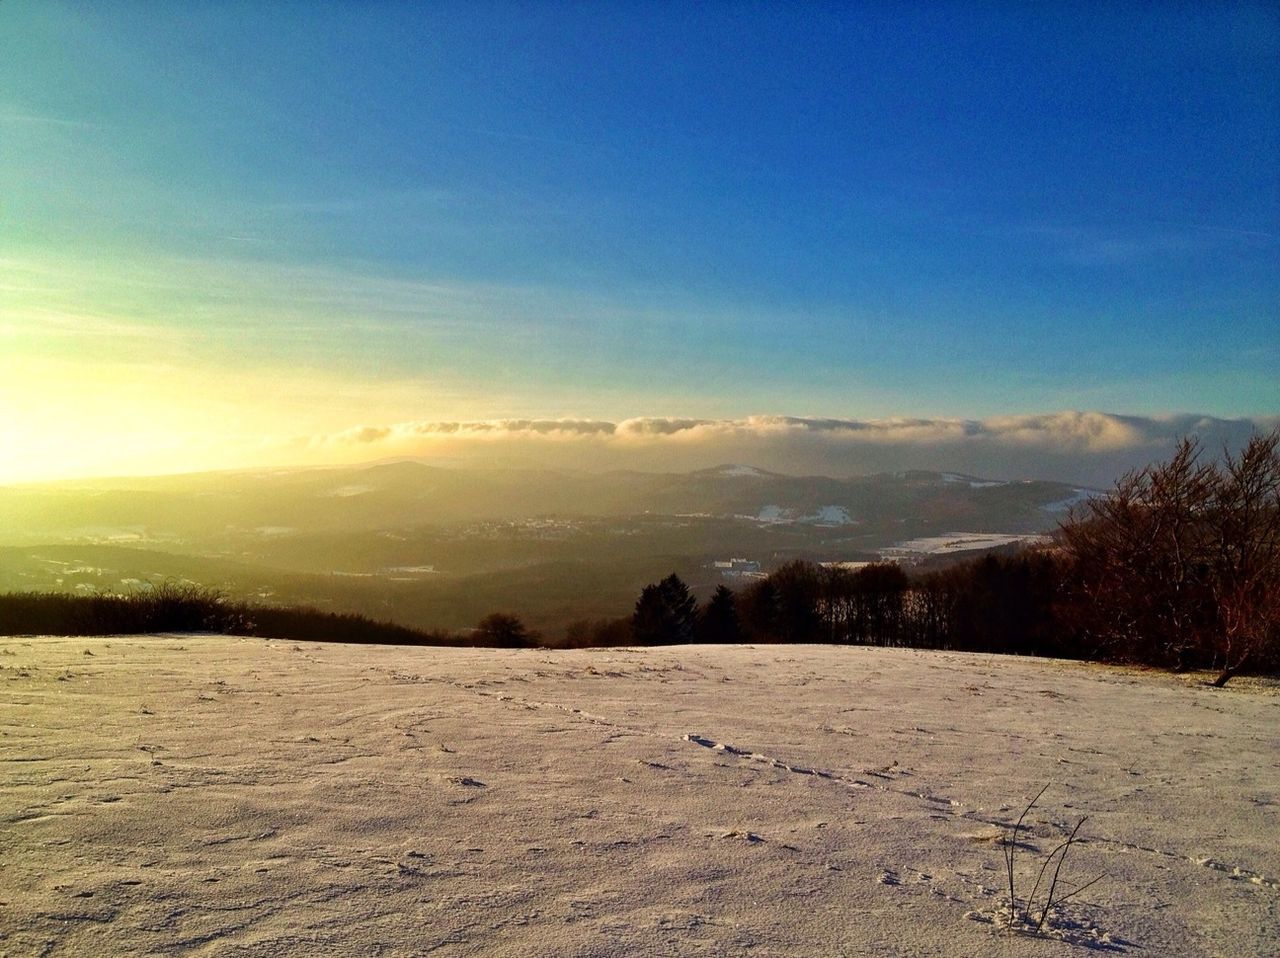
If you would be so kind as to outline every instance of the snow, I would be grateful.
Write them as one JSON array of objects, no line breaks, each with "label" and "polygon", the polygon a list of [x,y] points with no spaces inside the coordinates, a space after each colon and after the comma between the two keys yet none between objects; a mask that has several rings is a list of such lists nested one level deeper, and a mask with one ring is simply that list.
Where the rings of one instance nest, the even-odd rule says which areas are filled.
[{"label": "snow", "polygon": [[768,474],[756,468],[745,465],[730,465],[720,469],[718,475],[729,477],[742,477],[765,478]]},{"label": "snow", "polygon": [[797,517],[797,510],[783,507],[775,504],[768,504],[761,507],[757,514],[753,517],[756,521],[776,524],[797,523],[811,523],[821,525],[843,525],[854,524],[858,521],[853,519],[844,507],[833,505],[819,506],[814,513]]},{"label": "snow", "polygon": [[1006,481],[984,480],[980,480],[969,477],[951,473],[944,473],[940,475],[945,483],[965,483],[971,488],[987,488],[1008,485]]},{"label": "snow", "polygon": [[806,517],[800,521],[810,522],[821,525],[844,525],[853,524],[855,521],[844,507],[833,505],[820,506],[816,513]]},{"label": "snow", "polygon": [[905,541],[881,550],[881,555],[887,557],[899,557],[915,555],[934,555],[981,549],[989,549],[1021,542],[1029,543],[1045,541],[1047,537],[1037,534],[1013,534],[957,532],[938,536],[921,537]]},{"label": "snow", "polygon": [[792,510],[786,509],[774,504],[768,504],[761,507],[755,518],[759,521],[776,523],[789,522],[794,520],[794,514]]},{"label": "snow", "polygon": [[320,494],[323,498],[348,498],[367,494],[376,491],[375,486],[364,484],[352,484],[336,487]]},{"label": "snow", "polygon": [[1090,490],[1076,488],[1072,496],[1040,506],[1041,510],[1052,513],[1069,513],[1073,508],[1098,494]]},{"label": "snow", "polygon": [[[7,954],[315,956],[843,955],[1062,957],[1065,948],[1150,956],[1269,956],[1279,953],[1280,688],[1254,679],[1214,691],[1202,679],[1055,661],[902,650],[800,646],[586,650],[569,652],[422,649],[172,636],[0,639],[0,748],[5,889],[0,928]],[[1061,875],[1070,886],[1105,876],[1052,918],[1049,936],[1005,935],[998,925],[1006,876],[999,837],[1046,782],[1050,786],[1023,834],[1016,863],[1020,893],[1029,891],[1040,861],[1083,814],[1089,817]]]}]

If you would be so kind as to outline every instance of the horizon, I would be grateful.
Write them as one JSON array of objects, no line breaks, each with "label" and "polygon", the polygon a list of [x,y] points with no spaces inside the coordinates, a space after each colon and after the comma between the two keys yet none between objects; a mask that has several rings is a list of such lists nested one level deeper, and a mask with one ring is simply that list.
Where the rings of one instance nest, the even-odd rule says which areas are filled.
[{"label": "horizon", "polygon": [[1184,437],[1196,441],[1206,460],[1237,453],[1253,436],[1280,429],[1280,417],[1228,420],[1200,416],[1124,417],[1098,413],[1062,413],[1045,416],[1006,417],[989,420],[905,420],[859,421],[786,417],[750,417],[744,420],[635,419],[614,423],[596,420],[507,420],[437,423],[403,423],[385,427],[362,427],[330,437],[311,437],[307,443],[318,458],[286,462],[96,474],[67,477],[0,480],[0,489],[57,485],[102,485],[118,482],[217,475],[242,475],[361,469],[409,462],[434,468],[606,475],[612,473],[691,474],[743,467],[782,477],[824,477],[842,480],[921,471],[1011,482],[1045,480],[1098,489],[1108,488],[1124,474],[1164,460]]},{"label": "horizon", "polygon": [[1266,3],[1195,9],[1009,11],[995,6],[733,7],[386,5],[359,7],[10,3],[0,9],[0,176],[7,240],[0,271],[0,483],[352,463],[391,456],[513,459],[599,469],[621,462],[657,469],[728,460],[855,474],[895,460],[994,476],[1045,473],[1091,481],[1162,457],[1172,423],[1200,430],[1213,449],[1280,422],[1280,118],[1280,14]]}]

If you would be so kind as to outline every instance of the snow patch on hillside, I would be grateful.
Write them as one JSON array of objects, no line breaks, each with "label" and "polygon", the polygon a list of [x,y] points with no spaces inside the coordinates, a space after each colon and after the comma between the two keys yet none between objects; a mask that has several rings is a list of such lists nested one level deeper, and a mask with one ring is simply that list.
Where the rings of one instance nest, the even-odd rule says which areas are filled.
[{"label": "snow patch on hillside", "polygon": [[768,504],[761,507],[755,518],[760,522],[778,523],[795,521],[795,515],[794,510],[786,509],[777,505],[772,504]]},{"label": "snow patch on hillside", "polygon": [[753,517],[756,521],[773,524],[810,524],[828,526],[834,526],[856,524],[858,520],[854,519],[844,507],[836,505],[825,505],[817,507],[815,512],[801,515],[798,510],[773,504],[768,504],[761,507],[757,514]]},{"label": "snow patch on hillside", "polygon": [[1044,535],[1031,534],[972,533],[958,532],[944,535],[915,538],[881,550],[880,554],[885,558],[906,558],[918,556],[937,555],[984,549],[990,549],[1017,543],[1032,543],[1049,541]]},{"label": "snow patch on hillside", "polygon": [[1009,484],[1004,481],[974,479],[973,478],[952,473],[942,473],[941,477],[944,483],[963,483],[974,489],[980,488],[997,487]]},{"label": "snow patch on hillside", "polygon": [[375,487],[367,484],[352,484],[338,487],[320,494],[322,498],[347,498],[366,494],[375,491]]},{"label": "snow patch on hillside", "polygon": [[1066,513],[1075,507],[1093,497],[1095,493],[1089,490],[1076,488],[1072,496],[1040,506],[1040,510],[1051,513]]},{"label": "snow patch on hillside", "polygon": [[813,523],[819,525],[848,525],[856,522],[844,507],[835,505],[826,505],[818,508],[816,513],[805,517],[800,521]]}]

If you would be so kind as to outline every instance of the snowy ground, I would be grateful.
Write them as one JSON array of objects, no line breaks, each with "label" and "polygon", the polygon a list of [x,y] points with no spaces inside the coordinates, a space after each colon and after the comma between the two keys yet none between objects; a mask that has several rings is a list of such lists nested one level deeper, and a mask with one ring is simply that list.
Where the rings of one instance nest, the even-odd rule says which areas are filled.
[{"label": "snowy ground", "polygon": [[922,537],[902,542],[880,550],[880,556],[887,558],[912,557],[948,554],[1001,547],[1021,542],[1028,543],[1045,542],[1048,538],[1041,534],[968,533],[957,532],[944,535]]},{"label": "snowy ground", "polygon": [[[563,652],[409,649],[182,636],[94,639],[0,639],[0,952],[11,955],[837,955],[1060,956],[1101,951],[1139,956],[1273,956],[1280,952],[1280,693],[1259,682],[1215,691],[1175,677],[1055,662],[853,648],[741,647]],[[1036,862],[1082,814],[1090,817],[1063,871],[1065,884],[1106,876],[1055,917],[1053,937],[1007,936],[993,922],[1005,882],[999,835],[1032,794],[1051,781],[1019,859],[1019,887],[1030,888]]]}]

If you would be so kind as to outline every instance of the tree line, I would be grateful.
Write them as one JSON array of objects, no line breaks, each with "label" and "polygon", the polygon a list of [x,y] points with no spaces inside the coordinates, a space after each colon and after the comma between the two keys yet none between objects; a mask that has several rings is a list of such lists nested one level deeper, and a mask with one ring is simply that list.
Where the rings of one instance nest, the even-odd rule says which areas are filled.
[{"label": "tree line", "polygon": [[124,594],[81,595],[25,592],[0,594],[0,635],[58,635],[97,636],[173,632],[239,635],[307,641],[434,646],[474,645],[473,636],[417,629],[352,613],[324,611],[308,607],[265,605],[233,601],[218,590],[194,584],[168,581]]},{"label": "tree line", "polygon": [[1183,440],[1170,461],[1127,474],[1110,493],[1091,499],[1062,525],[1051,544],[1006,555],[990,555],[942,570],[914,574],[894,563],[874,563],[854,570],[794,560],[735,593],[721,585],[702,609],[676,574],[644,588],[626,630],[617,621],[583,625],[576,644],[719,642],[821,642],[1038,655],[1142,663],[1175,669],[1216,669],[1220,685],[1242,669],[1280,669],[1280,431],[1254,437],[1241,453],[1207,462],[1197,441]]}]

